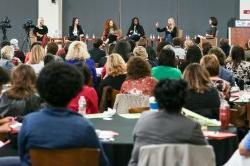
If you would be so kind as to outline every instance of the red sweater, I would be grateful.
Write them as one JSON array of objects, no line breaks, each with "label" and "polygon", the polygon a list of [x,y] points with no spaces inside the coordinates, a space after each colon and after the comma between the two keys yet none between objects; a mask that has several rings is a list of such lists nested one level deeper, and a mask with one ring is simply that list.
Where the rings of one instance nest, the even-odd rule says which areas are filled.
[{"label": "red sweater", "polygon": [[96,92],[94,88],[86,85],[82,87],[83,88],[76,97],[71,100],[67,107],[73,111],[76,112],[78,112],[78,101],[80,98],[80,96],[84,96],[87,104],[86,109],[86,113],[89,114],[98,113],[98,97]]}]

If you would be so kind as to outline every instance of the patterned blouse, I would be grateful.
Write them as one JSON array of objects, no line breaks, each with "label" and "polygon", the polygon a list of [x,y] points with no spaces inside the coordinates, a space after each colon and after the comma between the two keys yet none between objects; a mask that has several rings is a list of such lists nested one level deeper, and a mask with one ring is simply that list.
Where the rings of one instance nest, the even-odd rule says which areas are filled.
[{"label": "patterned blouse", "polygon": [[213,87],[214,87],[218,90],[220,98],[223,99],[229,100],[230,96],[230,92],[231,88],[230,83],[218,77],[210,77],[210,79],[212,83]]},{"label": "patterned blouse", "polygon": [[143,77],[145,78],[140,78],[136,80],[127,80],[123,82],[121,89],[121,93],[138,94],[148,95],[151,96],[153,95],[153,91],[157,83],[157,80],[152,77]]},{"label": "patterned blouse", "polygon": [[246,83],[250,83],[250,62],[245,61],[241,61],[241,63],[236,67],[233,66],[233,62],[231,62],[227,63],[226,68],[231,71],[233,72],[235,78],[237,78],[239,80],[243,80],[245,84]]}]

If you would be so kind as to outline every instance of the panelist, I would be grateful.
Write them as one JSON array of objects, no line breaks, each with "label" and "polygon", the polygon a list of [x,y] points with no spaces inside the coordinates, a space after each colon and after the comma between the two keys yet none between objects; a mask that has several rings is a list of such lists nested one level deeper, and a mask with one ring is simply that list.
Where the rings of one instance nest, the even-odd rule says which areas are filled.
[{"label": "panelist", "polygon": [[165,41],[171,43],[172,43],[173,38],[177,37],[177,28],[175,24],[175,21],[173,17],[170,17],[167,22],[167,25],[165,27],[161,28],[160,27],[158,21],[155,25],[157,29],[158,32],[165,32]]},{"label": "panelist", "polygon": [[144,37],[145,35],[144,29],[142,25],[140,25],[139,20],[139,18],[135,17],[134,17],[131,22],[131,24],[128,30],[127,35],[129,38],[130,39],[135,40],[133,41],[137,41],[141,38],[139,37]]},{"label": "panelist", "polygon": [[70,41],[74,41],[78,40],[79,41],[83,36],[84,38],[84,33],[80,24],[79,19],[78,17],[73,17],[72,21],[72,25],[70,26],[69,27],[69,39]]}]

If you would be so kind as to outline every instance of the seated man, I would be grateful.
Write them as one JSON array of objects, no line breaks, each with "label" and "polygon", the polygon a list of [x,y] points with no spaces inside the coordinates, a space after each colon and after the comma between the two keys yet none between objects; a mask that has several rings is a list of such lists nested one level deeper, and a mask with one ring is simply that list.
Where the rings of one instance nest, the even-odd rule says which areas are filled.
[{"label": "seated man", "polygon": [[94,128],[90,122],[79,114],[69,110],[66,107],[72,98],[76,96],[82,87],[84,78],[78,69],[71,65],[55,63],[53,63],[46,66],[41,72],[37,80],[37,90],[41,97],[47,102],[48,106],[38,112],[32,113],[27,116],[24,121],[19,134],[18,141],[20,158],[23,166],[31,165],[29,150],[34,148],[58,149],[63,148],[96,148],[100,149],[101,154],[100,165],[110,165],[96,134]]},{"label": "seated man", "polygon": [[244,138],[239,145],[239,151],[240,155],[248,157],[250,157],[250,132],[248,132],[248,133]]}]

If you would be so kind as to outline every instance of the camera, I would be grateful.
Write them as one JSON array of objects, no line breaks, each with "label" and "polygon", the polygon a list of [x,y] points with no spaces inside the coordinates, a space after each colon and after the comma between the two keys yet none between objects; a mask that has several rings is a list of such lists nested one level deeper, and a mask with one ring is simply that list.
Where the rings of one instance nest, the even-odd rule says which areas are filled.
[{"label": "camera", "polygon": [[0,26],[2,29],[11,28],[10,21],[8,17],[5,17],[4,20],[3,19],[0,23]]},{"label": "camera", "polygon": [[33,24],[33,23],[31,19],[28,19],[27,22],[24,23],[23,26],[24,29],[29,32],[31,28],[34,28],[36,26],[34,25]]}]

